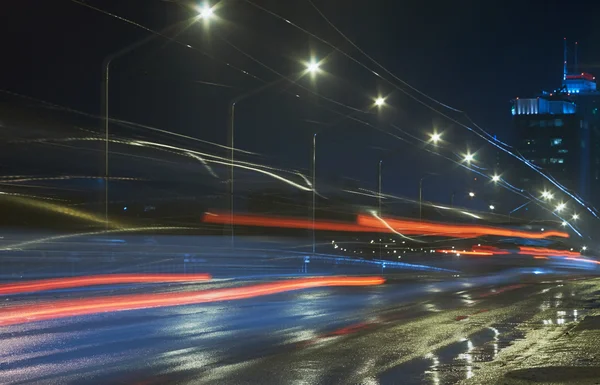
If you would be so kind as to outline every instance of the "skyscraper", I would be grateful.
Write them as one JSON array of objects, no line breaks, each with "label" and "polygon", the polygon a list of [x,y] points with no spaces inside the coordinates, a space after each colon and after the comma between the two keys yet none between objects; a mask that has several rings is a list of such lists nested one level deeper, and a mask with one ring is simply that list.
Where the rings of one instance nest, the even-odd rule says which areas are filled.
[{"label": "skyscraper", "polygon": [[[518,142],[515,147],[533,166],[538,168],[574,193],[595,205],[600,202],[600,134],[600,116],[598,109],[600,94],[597,90],[594,76],[584,72],[568,73],[566,43],[565,39],[565,48],[564,67],[561,86],[552,92],[545,92],[533,98],[517,98],[512,101],[512,111],[514,126],[517,131]],[[535,187],[542,189],[550,186],[532,170],[523,170],[519,176],[520,182],[528,189]]]}]

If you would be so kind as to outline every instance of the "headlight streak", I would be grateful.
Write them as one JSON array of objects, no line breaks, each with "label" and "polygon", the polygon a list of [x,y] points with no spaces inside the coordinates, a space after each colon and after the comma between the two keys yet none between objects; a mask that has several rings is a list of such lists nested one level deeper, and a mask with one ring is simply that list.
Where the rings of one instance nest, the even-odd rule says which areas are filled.
[{"label": "headlight streak", "polygon": [[[192,154],[206,157],[204,161],[210,163],[214,163],[229,166],[231,166],[231,161],[228,159],[214,155],[197,151],[177,147],[153,142],[141,141],[132,141],[131,144],[134,145],[146,146],[171,149],[174,150],[181,151],[183,156]],[[238,162],[232,164],[236,167],[253,171],[264,174],[278,180],[304,191],[312,191],[312,188],[308,188],[276,174],[257,167],[263,167],[269,169],[269,167],[245,162]],[[295,172],[286,171],[286,172],[295,173]]]},{"label": "headlight streak", "polygon": [[214,171],[207,163],[203,158],[197,155],[190,153],[188,153],[189,156],[200,161],[205,167],[209,173],[210,174],[214,177],[217,178],[219,178],[217,174]]},{"label": "headlight streak", "polygon": [[[110,139],[111,143],[145,147],[152,147],[183,156],[187,156],[195,158],[203,163],[211,175],[218,177],[208,165],[209,162],[223,165],[230,166],[231,162],[226,158],[211,154],[161,143],[138,140],[120,140]],[[283,172],[290,173],[297,175],[302,175],[297,171],[290,171],[242,161],[237,161],[233,166],[264,174],[273,178],[281,181],[299,189],[306,191],[312,191],[312,188],[308,188],[276,174],[260,168],[275,170]],[[64,141],[106,141],[102,138],[88,137],[83,137],[79,138],[53,139],[40,139],[27,142]],[[301,176],[306,181],[307,177]],[[235,151],[246,152],[237,149]]]},{"label": "headlight streak", "polygon": [[424,241],[421,241],[404,235],[392,228],[384,219],[379,216],[378,216],[376,212],[372,211],[371,214],[381,222],[386,227],[392,232],[398,235],[403,238],[411,240],[415,242],[424,243]]},{"label": "headlight streak", "polygon": [[[76,218],[87,221],[91,223],[102,224],[103,226],[106,222],[104,218],[84,211],[55,203],[47,202],[23,196],[3,192],[0,195],[0,199],[5,199],[13,201],[15,203],[47,211]],[[109,222],[108,225],[114,228],[122,226],[115,222]]]},{"label": "headlight streak", "polygon": [[123,233],[143,231],[184,230],[194,230],[198,228],[191,227],[161,226],[153,226],[149,227],[121,228],[110,230],[95,231],[91,232],[75,233],[53,236],[40,238],[0,247],[0,251],[19,250],[37,244],[59,240],[72,238],[80,236],[100,235],[118,233]]}]

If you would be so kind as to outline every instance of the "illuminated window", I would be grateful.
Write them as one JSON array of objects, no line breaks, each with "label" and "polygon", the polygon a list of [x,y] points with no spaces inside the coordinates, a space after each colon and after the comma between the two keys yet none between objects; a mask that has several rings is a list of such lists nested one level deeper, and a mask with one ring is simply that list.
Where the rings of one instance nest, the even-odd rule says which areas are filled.
[{"label": "illuminated window", "polygon": [[558,153],[568,153],[568,149],[560,149],[559,148]]},{"label": "illuminated window", "polygon": [[551,139],[551,146],[560,146],[562,143],[562,138],[555,138]]},{"label": "illuminated window", "polygon": [[562,158],[550,158],[550,163],[553,164],[562,164],[564,163],[564,159]]},{"label": "illuminated window", "polygon": [[555,119],[554,124],[557,127],[562,127],[564,124],[563,120],[561,119]]}]

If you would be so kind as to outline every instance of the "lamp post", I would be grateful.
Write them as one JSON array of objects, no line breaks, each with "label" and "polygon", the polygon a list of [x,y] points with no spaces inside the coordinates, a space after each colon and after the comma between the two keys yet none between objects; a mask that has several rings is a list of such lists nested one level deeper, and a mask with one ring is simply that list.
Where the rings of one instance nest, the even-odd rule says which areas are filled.
[{"label": "lamp post", "polygon": [[[230,150],[229,190],[230,202],[231,248],[235,248],[235,232],[233,224],[234,222],[234,178],[235,156],[234,140],[235,132],[235,110],[236,104],[273,86],[283,81],[290,80],[286,77],[282,77],[272,82],[264,84],[232,99],[229,105],[228,116],[228,143]],[[320,68],[320,64],[314,60],[307,64],[306,73],[313,75],[319,72]]]},{"label": "lamp post", "polygon": [[[104,58],[102,66],[103,68],[102,83],[102,96],[101,100],[102,110],[102,115],[104,118],[105,140],[105,168],[104,172],[105,190],[105,226],[108,230],[108,191],[109,169],[109,92],[110,66],[114,59],[119,58],[160,36],[181,23],[177,23],[167,27],[160,31],[135,42],[117,51],[110,54]],[[200,10],[196,20],[201,19],[209,19],[213,16],[213,12],[210,7],[206,6]]]},{"label": "lamp post", "polygon": [[317,135],[316,132],[313,136],[312,155],[312,251],[313,257],[315,254],[315,220],[316,198],[316,139]]},{"label": "lamp post", "polygon": [[[382,218],[382,207],[381,203],[382,195],[382,160],[380,160],[378,164],[378,216]],[[381,260],[382,254],[382,241],[380,237],[379,240],[379,257]],[[382,235],[380,231],[379,236],[379,237],[383,236]]]}]

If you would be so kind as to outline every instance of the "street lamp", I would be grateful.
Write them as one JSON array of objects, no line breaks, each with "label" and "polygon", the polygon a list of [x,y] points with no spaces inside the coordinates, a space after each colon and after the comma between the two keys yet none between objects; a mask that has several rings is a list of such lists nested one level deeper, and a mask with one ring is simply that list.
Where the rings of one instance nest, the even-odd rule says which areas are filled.
[{"label": "street lamp", "polygon": [[548,191],[547,192],[546,190],[542,192],[542,198],[546,199],[547,200],[551,200],[553,198],[553,194]]},{"label": "street lamp", "polygon": [[474,160],[474,155],[469,153],[467,153],[464,157],[464,161],[468,162],[469,163]]},{"label": "street lamp", "polygon": [[564,227],[566,227],[568,224],[568,222],[564,221],[563,221],[561,225]]},{"label": "street lamp", "polygon": [[584,251],[588,249],[587,248],[584,244],[584,246],[582,246],[582,250]]},{"label": "street lamp", "polygon": [[561,202],[561,203],[556,206],[556,211],[560,212],[564,209],[566,208],[566,204]]},{"label": "street lamp", "polygon": [[573,220],[577,220],[579,218],[578,214],[573,214],[572,218]]},{"label": "street lamp", "polygon": [[199,18],[204,19],[209,19],[213,17],[214,13],[211,7],[206,3],[203,6],[198,8],[198,14]]},{"label": "street lamp", "polygon": [[[105,154],[104,174],[105,194],[105,224],[107,230],[109,225],[108,209],[109,155],[109,92],[110,69],[113,61],[129,53],[151,41],[157,37],[164,37],[164,34],[182,23],[177,23],[167,27],[158,32],[152,31],[152,34],[137,41],[117,51],[110,54],[104,58],[102,65],[103,70],[102,79],[102,92],[101,109],[104,120],[105,140],[105,146],[104,150]],[[206,5],[200,11],[200,17],[210,17],[213,13],[212,9]]]},{"label": "street lamp", "polygon": [[429,136],[431,136],[431,140],[435,145],[441,138],[441,134],[437,133],[434,133]]},{"label": "street lamp", "polygon": [[316,74],[320,69],[320,63],[312,59],[307,65],[307,71],[312,74]]},{"label": "street lamp", "polygon": [[475,193],[473,192],[469,192],[469,194],[468,194],[471,198],[475,197]]},{"label": "street lamp", "polygon": [[384,105],[385,103],[385,99],[383,97],[379,97],[375,99],[375,105],[378,107],[380,107]]},{"label": "street lamp", "polygon": [[493,211],[495,208],[495,206],[494,205],[490,205],[489,208],[489,209]]},{"label": "street lamp", "polygon": [[496,183],[500,181],[500,176],[495,174],[496,175],[493,175],[491,179],[492,181],[492,182]]},{"label": "street lamp", "polygon": [[[234,158],[235,150],[234,146],[235,124],[235,108],[237,103],[261,92],[268,88],[269,88],[282,81],[296,82],[294,79],[290,80],[286,77],[282,77],[270,83],[267,83],[240,95],[231,100],[229,107],[228,126],[228,142],[230,149],[229,191],[230,199],[230,211],[231,233],[231,247],[234,248],[234,228],[233,224],[234,208]],[[315,74],[319,72],[321,64],[313,59],[306,64],[306,71],[304,74],[308,73]],[[314,163],[316,140],[316,136],[313,137],[313,166],[314,168]],[[314,181],[314,171],[313,173],[313,183]],[[314,185],[313,187],[313,194],[314,192]]]}]

